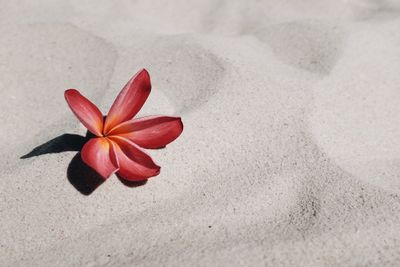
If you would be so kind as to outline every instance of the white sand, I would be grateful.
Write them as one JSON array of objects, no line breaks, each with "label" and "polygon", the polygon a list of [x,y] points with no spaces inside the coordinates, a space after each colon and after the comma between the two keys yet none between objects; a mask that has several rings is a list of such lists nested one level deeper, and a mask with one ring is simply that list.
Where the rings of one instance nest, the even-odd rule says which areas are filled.
[{"label": "white sand", "polygon": [[[400,2],[396,0],[333,0],[239,1],[224,0],[192,1],[10,1],[0,1],[0,157],[0,266],[193,266],[234,266],[400,266]],[[129,187],[113,176],[88,195],[82,194],[75,183],[86,177],[75,151],[51,153],[19,159],[36,147],[66,133],[85,135],[85,130],[74,117],[64,101],[63,91],[68,88],[76,88],[93,100],[105,113],[124,83],[141,67],[147,68],[152,76],[153,91],[141,114],[161,114],[182,116],[185,127],[183,135],[166,149],[149,152],[162,167],[161,174],[141,187]],[[52,141],[38,151],[44,153],[68,145]]]}]

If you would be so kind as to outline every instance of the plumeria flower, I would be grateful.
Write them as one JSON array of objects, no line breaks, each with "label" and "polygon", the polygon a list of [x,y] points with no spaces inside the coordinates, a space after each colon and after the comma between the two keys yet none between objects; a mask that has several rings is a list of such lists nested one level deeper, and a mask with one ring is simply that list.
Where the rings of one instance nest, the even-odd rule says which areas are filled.
[{"label": "plumeria flower", "polygon": [[121,178],[131,181],[141,181],[160,174],[160,167],[154,163],[151,157],[142,150],[142,148],[151,149],[155,149],[164,147],[178,137],[183,130],[183,125],[180,117],[157,116],[151,116],[139,118],[133,118],[142,107],[149,95],[151,90],[151,86],[150,77],[147,71],[143,69],[133,76],[121,91],[112,105],[105,119],[99,109],[91,102],[74,89],[69,89],[65,91],[65,98],[69,106],[75,115],[88,130],[95,135],[82,147],[81,156],[83,161],[105,179],[116,172]]}]

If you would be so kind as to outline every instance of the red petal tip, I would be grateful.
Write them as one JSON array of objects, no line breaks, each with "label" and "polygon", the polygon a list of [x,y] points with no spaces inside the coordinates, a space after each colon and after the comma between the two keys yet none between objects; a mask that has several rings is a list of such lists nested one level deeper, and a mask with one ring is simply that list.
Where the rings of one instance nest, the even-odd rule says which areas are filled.
[{"label": "red petal tip", "polygon": [[117,136],[112,137],[108,137],[115,143],[116,152],[116,156],[119,162],[119,169],[117,173],[120,177],[126,180],[133,181],[142,181],[159,174],[161,167],[154,163],[151,157],[148,155],[133,143],[128,140]]},{"label": "red petal tip", "polygon": [[121,123],[131,119],[137,114],[144,104],[148,97],[151,91],[151,82],[149,73],[144,69],[142,69],[133,76],[123,88],[116,98],[109,111],[106,118],[104,126],[104,133],[108,134],[107,133],[116,126]]},{"label": "red petal tip", "polygon": [[102,136],[103,122],[103,118],[102,114],[98,108],[90,101],[81,94],[78,90],[74,89],[69,89],[64,92],[65,99],[70,108],[75,115],[89,131],[98,136]]}]

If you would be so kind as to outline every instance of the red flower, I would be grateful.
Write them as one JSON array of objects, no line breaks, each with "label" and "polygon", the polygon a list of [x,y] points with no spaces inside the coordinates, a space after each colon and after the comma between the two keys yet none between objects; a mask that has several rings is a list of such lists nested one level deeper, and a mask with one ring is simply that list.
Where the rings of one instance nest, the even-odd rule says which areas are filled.
[{"label": "red flower", "polygon": [[180,117],[152,116],[134,119],[133,118],[141,108],[150,94],[151,88],[150,77],[147,71],[143,69],[134,76],[130,80],[121,91],[111,107],[105,119],[99,109],[91,102],[74,89],[69,89],[65,91],[65,98],[69,106],[75,115],[90,132],[97,136],[89,140],[84,146],[81,153],[82,159],[84,162],[95,170],[105,179],[116,172],[124,179],[132,181],[140,181],[159,174],[161,168],[155,164],[150,156],[145,153],[141,148],[152,149],[164,147],[178,137],[184,128]]}]

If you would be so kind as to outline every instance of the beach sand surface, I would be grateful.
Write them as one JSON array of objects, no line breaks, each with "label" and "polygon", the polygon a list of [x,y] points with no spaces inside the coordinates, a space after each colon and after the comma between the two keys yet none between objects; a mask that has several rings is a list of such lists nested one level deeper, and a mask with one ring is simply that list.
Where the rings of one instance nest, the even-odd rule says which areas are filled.
[{"label": "beach sand surface", "polygon": [[[217,0],[193,1],[49,1],[0,1],[0,219],[0,266],[400,266],[400,3],[396,0],[331,0],[239,1]],[[160,175],[143,184],[127,184],[114,175],[104,182],[80,160],[79,149],[86,131],[68,108],[63,95],[65,89],[75,88],[96,103],[105,115],[123,85],[141,68],[147,68],[152,78],[152,93],[138,116],[160,114],[182,117],[185,128],[181,136],[165,149],[148,151],[162,168]]]}]

